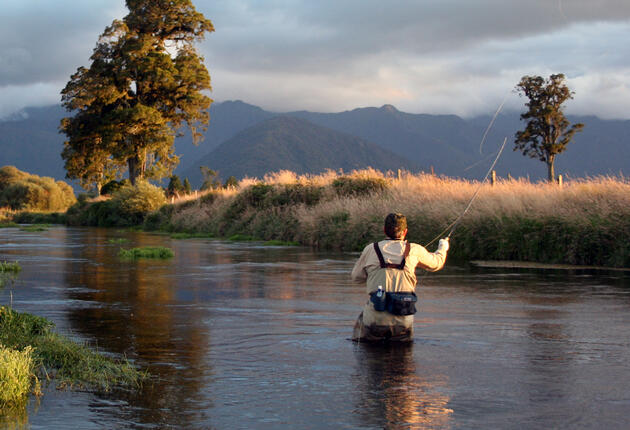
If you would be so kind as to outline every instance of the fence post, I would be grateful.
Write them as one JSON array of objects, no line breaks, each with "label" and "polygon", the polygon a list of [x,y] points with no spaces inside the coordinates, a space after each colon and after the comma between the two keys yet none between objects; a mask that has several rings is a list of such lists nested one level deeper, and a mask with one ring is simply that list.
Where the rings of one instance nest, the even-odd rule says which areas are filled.
[{"label": "fence post", "polygon": [[494,169],[491,174],[491,184],[493,187],[496,183],[496,172]]},{"label": "fence post", "polygon": [[562,187],[563,185],[563,179],[562,175],[558,175],[558,183],[559,187]]}]

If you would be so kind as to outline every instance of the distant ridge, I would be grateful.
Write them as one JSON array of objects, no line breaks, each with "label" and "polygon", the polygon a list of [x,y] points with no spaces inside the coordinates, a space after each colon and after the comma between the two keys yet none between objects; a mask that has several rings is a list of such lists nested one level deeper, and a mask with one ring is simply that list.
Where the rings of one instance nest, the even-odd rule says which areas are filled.
[{"label": "distant ridge", "polygon": [[[240,179],[246,176],[262,178],[266,173],[281,170],[289,170],[299,174],[310,173],[321,173],[328,169],[348,171],[370,167],[383,171],[401,169],[418,171],[418,165],[379,146],[363,139],[316,125],[300,118],[285,116],[276,116],[239,132],[196,163],[218,170],[223,180],[230,176],[234,176]],[[194,184],[202,182],[198,165],[182,173]]]},{"label": "distant ridge", "polygon": [[[463,119],[454,115],[405,114],[391,105],[361,108],[335,113],[318,113],[302,111],[281,114],[267,111],[241,101],[227,101],[213,104],[210,110],[210,124],[204,140],[199,146],[192,145],[190,137],[185,136],[176,140],[175,151],[180,157],[180,164],[175,173],[183,177],[188,171],[198,171],[201,164],[213,169],[224,170],[209,155],[212,151],[244,130],[277,116],[290,116],[373,143],[413,163],[421,170],[428,171],[433,167],[436,173],[457,177],[480,179],[488,168],[494,153],[507,136],[508,144],[496,168],[498,176],[528,177],[533,180],[546,178],[545,163],[522,156],[519,152],[511,151],[514,133],[524,127],[517,112],[503,113],[497,118],[484,146],[480,149],[480,140],[490,121],[490,116]],[[64,136],[58,133],[59,120],[67,114],[60,105],[37,108],[28,108],[16,115],[0,120],[0,165],[13,165],[21,170],[58,179],[65,179],[65,172],[60,154],[63,148]],[[630,120],[603,120],[596,117],[569,117],[569,121],[586,123],[584,131],[577,134],[567,150],[557,158],[556,172],[567,177],[630,174]]]}]

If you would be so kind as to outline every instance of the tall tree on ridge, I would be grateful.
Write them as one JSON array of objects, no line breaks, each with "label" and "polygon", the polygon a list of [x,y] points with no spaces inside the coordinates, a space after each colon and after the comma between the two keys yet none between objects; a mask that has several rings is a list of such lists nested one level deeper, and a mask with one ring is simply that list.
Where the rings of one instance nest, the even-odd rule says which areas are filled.
[{"label": "tall tree on ridge", "polygon": [[179,161],[173,150],[174,138],[182,135],[185,128],[191,129],[193,143],[199,144],[209,120],[208,108],[213,101],[203,92],[211,90],[210,77],[201,57],[195,50],[194,43],[202,40],[207,32],[214,31],[212,23],[194,8],[190,0],[125,0],[130,13],[121,21],[116,19],[100,36],[91,58],[90,68],[80,67],[62,91],[62,104],[73,116],[62,119],[61,130],[67,137],[62,155],[69,178],[79,178],[84,186],[91,183],[101,184],[115,176],[120,177],[127,169],[132,185],[139,178],[161,178],[169,175]]}]

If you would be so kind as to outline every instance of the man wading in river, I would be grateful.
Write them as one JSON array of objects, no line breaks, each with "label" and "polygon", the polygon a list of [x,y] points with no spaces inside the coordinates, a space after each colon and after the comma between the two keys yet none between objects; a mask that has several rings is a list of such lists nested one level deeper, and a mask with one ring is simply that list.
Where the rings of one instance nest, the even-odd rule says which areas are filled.
[{"label": "man wading in river", "polygon": [[407,222],[404,214],[392,213],[385,218],[384,231],[388,239],[366,246],[352,271],[352,279],[356,282],[366,282],[367,292],[370,296],[355,325],[352,340],[357,341],[412,341],[416,296],[414,292],[417,280],[415,273],[416,266],[432,272],[440,270],[444,265],[449,247],[449,239],[440,239],[437,250],[433,253],[428,252],[423,246],[405,241],[407,230]]}]

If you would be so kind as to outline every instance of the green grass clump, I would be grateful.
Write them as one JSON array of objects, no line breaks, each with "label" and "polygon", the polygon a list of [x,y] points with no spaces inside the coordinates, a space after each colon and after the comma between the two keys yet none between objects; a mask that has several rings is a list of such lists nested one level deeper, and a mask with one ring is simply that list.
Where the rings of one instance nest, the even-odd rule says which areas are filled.
[{"label": "green grass clump", "polygon": [[50,226],[49,224],[33,224],[35,225],[25,226],[20,228],[20,230],[28,232],[40,232],[47,231]]},{"label": "green grass clump", "polygon": [[249,235],[239,234],[235,234],[228,237],[229,242],[230,241],[238,241],[245,242],[258,240],[254,237]]},{"label": "green grass clump", "polygon": [[4,261],[0,263],[0,273],[17,273],[21,271],[21,267],[18,262],[12,262],[14,263]]},{"label": "green grass clump", "polygon": [[106,242],[113,244],[117,244],[128,243],[129,241],[129,239],[125,238],[111,238]]},{"label": "green grass clump", "polygon": [[85,345],[79,344],[53,331],[54,324],[47,319],[26,313],[19,313],[8,307],[2,306],[0,310],[0,344],[13,350],[24,351],[28,348],[33,348],[30,355],[40,378],[55,378],[58,382],[58,387],[74,386],[85,387],[107,390],[116,385],[131,386],[137,386],[145,376],[126,360],[117,360],[103,355]]},{"label": "green grass clump", "polygon": [[19,224],[12,222],[8,221],[10,222],[0,222],[0,228],[12,228],[19,227]]},{"label": "green grass clump", "polygon": [[21,351],[5,347],[0,343],[0,411],[8,407],[13,407],[24,402],[31,389],[34,379],[34,370],[33,351],[32,347],[27,346]]},{"label": "green grass clump", "polygon": [[207,233],[173,233],[169,236],[173,239],[182,239],[201,238],[211,238],[215,237],[211,234]]},{"label": "green grass clump", "polygon": [[264,245],[271,246],[297,246],[301,245],[297,242],[291,241],[271,240],[270,240],[265,242],[264,241]]},{"label": "green grass clump", "polygon": [[125,259],[152,258],[153,259],[168,259],[174,257],[174,252],[170,248],[162,247],[142,247],[138,248],[124,249],[122,247],[118,255],[120,258]]}]

